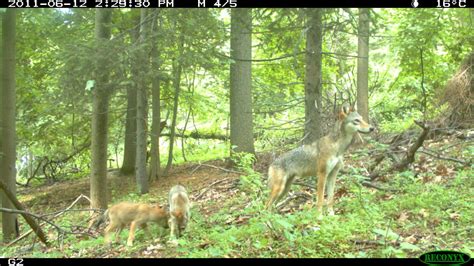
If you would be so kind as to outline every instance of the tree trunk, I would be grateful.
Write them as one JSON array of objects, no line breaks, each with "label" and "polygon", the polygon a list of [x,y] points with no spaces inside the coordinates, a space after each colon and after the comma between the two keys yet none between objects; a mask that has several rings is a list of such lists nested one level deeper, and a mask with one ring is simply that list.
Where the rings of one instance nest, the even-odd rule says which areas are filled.
[{"label": "tree trunk", "polygon": [[97,9],[95,17],[95,35],[97,43],[96,66],[96,83],[93,92],[92,137],[91,144],[92,158],[90,188],[91,204],[91,208],[98,208],[107,209],[107,165],[108,111],[109,99],[108,76],[108,69],[110,65],[108,62],[109,55],[107,49],[107,42],[110,38],[110,27],[112,10],[104,9]]},{"label": "tree trunk", "polygon": [[321,129],[322,89],[321,83],[322,77],[322,42],[323,38],[322,27],[322,9],[307,9],[307,18],[306,49],[305,62],[306,60],[305,83],[305,121],[304,138],[303,143],[308,144],[313,142],[320,138],[322,134]]},{"label": "tree trunk", "polygon": [[153,21],[152,32],[153,36],[151,45],[152,45],[151,55],[152,57],[152,68],[154,71],[154,76],[152,80],[152,117],[151,142],[151,147],[150,154],[151,152],[150,169],[150,179],[158,179],[160,176],[160,159],[159,142],[159,138],[161,130],[160,101],[160,80],[159,75],[160,61],[159,63],[160,56],[158,52],[157,45],[158,39],[157,35],[158,31],[157,24],[157,10],[152,11],[155,12]]},{"label": "tree trunk", "polygon": [[121,169],[122,174],[126,175],[134,173],[135,168],[136,152],[136,132],[137,134],[136,125],[137,101],[137,92],[135,84],[128,86],[127,91],[127,109],[126,120],[125,137],[124,150],[123,163]]},{"label": "tree trunk", "polygon": [[359,113],[365,121],[369,121],[368,112],[368,67],[369,45],[369,27],[370,23],[369,16],[369,9],[365,8],[360,8],[359,11],[358,39],[358,49],[357,72],[357,108]]},{"label": "tree trunk", "polygon": [[252,95],[251,63],[252,55],[252,42],[251,38],[252,34],[252,13],[251,9],[231,9],[231,38],[230,42],[231,52],[231,56],[234,61],[230,65],[230,128],[231,152],[240,152],[255,153],[253,134]]},{"label": "tree trunk", "polygon": [[145,194],[149,192],[149,185],[146,171],[147,143],[147,124],[146,122],[148,109],[147,102],[146,77],[148,61],[147,54],[147,49],[142,45],[145,43],[147,36],[147,27],[148,23],[144,23],[147,15],[147,9],[141,9],[140,40],[139,44],[143,46],[139,53],[138,60],[135,64],[140,64],[140,75],[136,79],[138,83],[137,94],[137,141],[136,162],[135,169],[137,186],[140,194]]},{"label": "tree trunk", "polygon": [[[135,172],[136,154],[137,150],[136,146],[137,134],[137,122],[136,118],[137,112],[137,82],[135,82],[127,87],[127,109],[126,120],[125,137],[124,150],[123,163],[121,169],[121,173],[125,175],[131,174]],[[130,31],[130,35],[132,42],[132,46],[138,45],[139,39],[139,28]],[[138,64],[132,61],[130,68],[132,77],[138,77],[139,75]],[[140,16],[137,16],[137,19],[133,21],[138,25],[140,23]]]},{"label": "tree trunk", "polygon": [[[16,100],[15,93],[15,60],[16,52],[15,48],[16,40],[16,9],[7,9],[3,15],[2,30],[2,41],[3,45],[2,50],[2,68],[1,101],[1,117],[2,115],[0,130],[1,128],[2,149],[0,152],[1,157],[0,164],[0,176],[8,190],[10,190],[15,197],[16,193],[16,170],[15,166],[16,154],[16,139],[15,106]],[[18,231],[17,216],[13,214],[2,213],[2,223],[3,241],[7,242],[18,236]],[[3,207],[13,209],[14,207],[3,192],[0,192]]]},{"label": "tree trunk", "polygon": [[[170,129],[170,133],[169,148],[167,164],[163,174],[163,176],[167,176],[172,164],[173,157],[173,153],[174,141],[176,129],[176,124],[178,109],[180,90],[181,67],[182,68],[180,60],[174,60],[172,65],[173,79],[173,84],[175,89],[174,98],[173,114],[172,121]],[[182,41],[180,47],[183,48]]]}]

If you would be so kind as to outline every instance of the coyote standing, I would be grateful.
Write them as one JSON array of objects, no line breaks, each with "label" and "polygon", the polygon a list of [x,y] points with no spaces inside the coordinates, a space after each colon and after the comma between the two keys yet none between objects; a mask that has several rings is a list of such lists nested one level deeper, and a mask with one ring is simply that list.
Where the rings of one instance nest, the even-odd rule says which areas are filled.
[{"label": "coyote standing", "polygon": [[168,215],[167,211],[159,206],[158,205],[152,206],[142,203],[121,202],[110,207],[98,220],[96,225],[98,225],[108,218],[111,221],[105,230],[105,237],[104,239],[106,243],[110,244],[110,235],[114,230],[116,234],[116,241],[118,240],[121,232],[126,226],[130,225],[130,230],[127,245],[132,247],[135,236],[135,231],[136,227],[140,227],[144,229],[147,235],[150,235],[147,229],[147,222],[153,222],[164,228],[168,227],[167,221]]},{"label": "coyote standing", "polygon": [[170,213],[169,218],[170,236],[170,240],[175,240],[178,236],[179,238],[186,227],[189,219],[190,219],[190,205],[188,196],[186,190],[182,185],[176,185],[171,188],[169,195],[169,209]]},{"label": "coyote standing", "polygon": [[323,137],[308,145],[304,145],[285,154],[280,157],[270,165],[268,172],[269,180],[270,196],[265,208],[270,209],[272,205],[282,199],[289,189],[293,181],[296,176],[302,177],[316,175],[318,179],[317,186],[317,206],[319,213],[319,218],[322,218],[322,211],[325,188],[327,189],[327,197],[328,211],[329,215],[334,215],[333,205],[334,203],[334,187],[337,174],[343,165],[343,153],[349,148],[354,136],[358,133],[367,133],[371,132],[375,129],[366,122],[361,117],[354,108],[347,105],[343,105],[338,115],[336,124],[332,133]]}]

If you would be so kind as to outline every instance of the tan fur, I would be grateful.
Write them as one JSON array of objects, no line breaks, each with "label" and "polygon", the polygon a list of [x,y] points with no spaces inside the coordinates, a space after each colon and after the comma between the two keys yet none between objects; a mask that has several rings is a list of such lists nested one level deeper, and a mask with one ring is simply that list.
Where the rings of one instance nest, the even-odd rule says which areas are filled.
[{"label": "tan fur", "polygon": [[186,190],[182,185],[176,185],[171,188],[169,195],[169,202],[170,216],[168,221],[170,229],[170,240],[176,239],[176,238],[181,236],[182,233],[185,229],[190,218],[190,204],[188,196]]},{"label": "tan fur", "polygon": [[124,227],[130,225],[130,230],[127,245],[132,247],[135,235],[134,234],[136,227],[141,227],[146,231],[146,235],[150,235],[147,229],[147,222],[153,222],[162,227],[168,227],[167,221],[168,215],[167,211],[159,206],[151,206],[147,204],[125,202],[121,202],[109,208],[107,212],[110,223],[105,230],[105,242],[110,244],[110,235],[112,231],[116,231],[116,237],[115,241],[118,241],[119,236]]},{"label": "tan fur", "polygon": [[270,195],[265,207],[269,209],[286,195],[295,177],[317,176],[318,180],[317,185],[317,207],[321,217],[324,198],[325,189],[327,189],[328,205],[328,211],[330,215],[334,214],[333,208],[334,200],[334,187],[337,174],[342,167],[343,163],[342,159],[343,153],[347,150],[351,143],[354,136],[359,133],[370,133],[374,128],[362,119],[362,118],[354,109],[344,105],[341,110],[337,115],[338,120],[335,125],[333,132],[308,145],[304,145],[283,155],[271,164],[268,172],[269,180]]}]

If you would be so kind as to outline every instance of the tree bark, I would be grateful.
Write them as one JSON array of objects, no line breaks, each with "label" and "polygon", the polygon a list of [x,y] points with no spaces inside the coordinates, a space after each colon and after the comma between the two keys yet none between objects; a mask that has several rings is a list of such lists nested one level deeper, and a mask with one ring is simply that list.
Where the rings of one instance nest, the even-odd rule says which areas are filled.
[{"label": "tree bark", "polygon": [[150,179],[159,179],[160,175],[160,159],[159,142],[159,138],[161,131],[161,117],[160,113],[161,109],[160,100],[160,79],[159,75],[160,67],[160,56],[157,48],[158,36],[158,25],[157,21],[158,17],[157,10],[154,10],[155,14],[154,15],[152,30],[153,37],[151,38],[152,42],[152,48],[151,52],[152,60],[151,64],[154,71],[154,76],[152,80],[152,116],[151,143],[151,147],[150,154],[151,152],[150,169]]},{"label": "tree bark", "polygon": [[147,139],[147,124],[146,122],[148,109],[147,102],[146,78],[148,57],[147,56],[147,50],[144,46],[147,36],[147,30],[148,23],[145,22],[147,14],[147,9],[141,9],[140,40],[140,44],[142,48],[138,57],[140,60],[135,63],[142,65],[140,66],[140,74],[137,80],[139,85],[137,91],[137,144],[135,172],[139,194],[145,194],[149,192],[149,185],[146,170]]},{"label": "tree bark", "polygon": [[306,63],[305,80],[305,121],[304,138],[303,143],[308,144],[313,142],[320,138],[322,134],[321,129],[322,91],[321,81],[322,79],[322,42],[323,38],[322,33],[322,9],[307,9],[307,16],[306,51],[305,59]]},{"label": "tree bark", "polygon": [[231,56],[234,61],[230,63],[230,134],[231,152],[245,152],[255,154],[253,134],[253,116],[252,111],[253,107],[252,100],[252,74],[251,70],[252,48],[252,9],[231,9],[231,38],[230,42]]},{"label": "tree bark", "polygon": [[[173,158],[173,152],[174,142],[176,131],[176,124],[178,109],[180,90],[180,83],[182,67],[180,60],[174,60],[172,68],[173,76],[173,84],[175,89],[172,122],[170,129],[170,133],[169,148],[167,164],[162,176],[167,176],[171,167]],[[180,50],[183,46],[183,43],[181,41]]]},{"label": "tree bark", "polygon": [[[15,113],[16,99],[15,95],[16,91],[15,82],[16,32],[16,9],[7,9],[3,15],[2,28],[2,41],[3,45],[2,50],[2,67],[1,102],[1,130],[2,148],[0,151],[1,158],[0,163],[0,177],[5,184],[6,189],[10,190],[15,197],[16,193],[16,169],[15,165],[16,155],[16,132]],[[2,213],[2,223],[3,241],[7,242],[18,236],[18,231],[17,216],[14,214]],[[0,193],[2,201],[1,201],[3,208],[14,208],[12,202],[8,200],[5,193]]]},{"label": "tree bark", "polygon": [[108,59],[107,42],[110,38],[111,32],[110,26],[111,20],[112,10],[104,9],[97,9],[95,17],[95,35],[97,43],[97,53],[95,54],[96,62],[96,83],[93,92],[92,136],[91,143],[92,158],[90,188],[91,204],[91,208],[96,208],[107,209],[107,159],[108,129],[108,109],[110,92],[108,86],[108,70],[109,66]]},{"label": "tree bark", "polygon": [[370,25],[369,14],[369,9],[365,8],[360,8],[359,11],[358,39],[358,49],[357,72],[357,108],[359,113],[365,121],[369,121],[368,108],[368,68],[369,46],[369,30]]},{"label": "tree bark", "polygon": [[125,135],[124,152],[123,163],[121,169],[121,173],[125,175],[129,174],[134,173],[136,156],[136,124],[137,102],[137,92],[135,85],[130,85],[127,89],[127,107],[126,122]]},{"label": "tree bark", "polygon": [[[137,83],[135,82],[127,87],[127,107],[126,120],[125,137],[124,150],[123,163],[121,169],[121,174],[128,175],[134,173],[135,171],[136,154],[137,150],[136,146],[137,134],[137,122],[136,118],[137,112]],[[130,35],[132,42],[132,46],[138,45],[139,37],[139,28],[131,31]],[[139,75],[138,64],[132,61],[130,68],[132,77],[138,77]],[[133,21],[138,25],[140,24],[140,16],[137,16],[137,19]]]}]

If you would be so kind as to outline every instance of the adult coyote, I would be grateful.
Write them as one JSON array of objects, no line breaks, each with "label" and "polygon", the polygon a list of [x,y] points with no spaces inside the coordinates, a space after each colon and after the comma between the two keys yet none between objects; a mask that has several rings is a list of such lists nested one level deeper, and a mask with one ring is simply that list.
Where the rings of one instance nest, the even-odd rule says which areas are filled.
[{"label": "adult coyote", "polygon": [[282,199],[288,191],[295,177],[313,176],[316,175],[318,179],[317,184],[317,206],[319,213],[319,218],[322,218],[322,211],[325,189],[327,189],[327,197],[328,211],[329,215],[334,215],[333,205],[334,203],[334,189],[336,177],[343,164],[343,154],[348,148],[352,142],[354,136],[358,133],[367,133],[371,132],[375,129],[366,122],[363,119],[354,108],[347,105],[343,105],[337,117],[337,121],[333,131],[329,134],[308,145],[304,145],[288,152],[280,157],[271,164],[268,171],[269,180],[270,196],[266,204],[266,208],[270,209],[272,205]]}]

